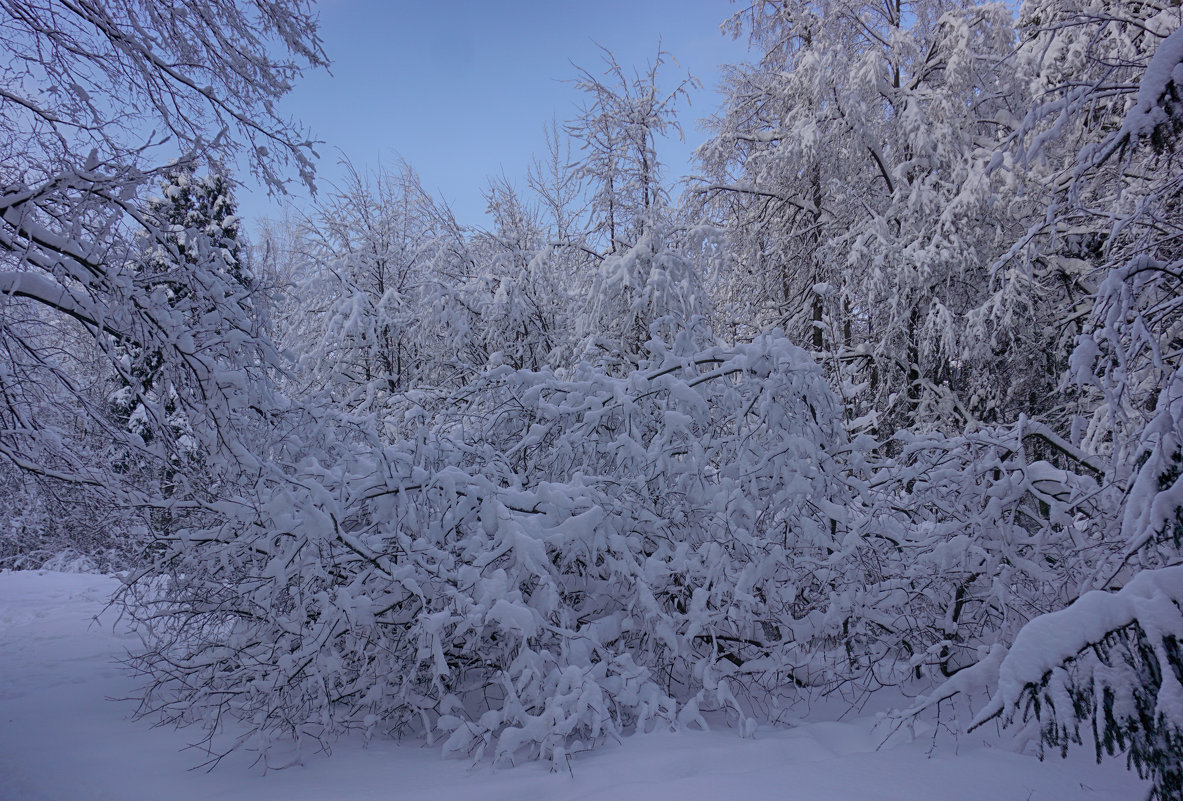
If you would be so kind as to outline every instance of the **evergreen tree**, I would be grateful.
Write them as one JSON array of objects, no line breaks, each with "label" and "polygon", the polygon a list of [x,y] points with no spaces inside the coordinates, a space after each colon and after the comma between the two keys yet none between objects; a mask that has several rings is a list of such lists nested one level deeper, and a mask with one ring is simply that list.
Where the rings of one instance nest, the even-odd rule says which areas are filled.
[{"label": "evergreen tree", "polygon": [[[161,196],[149,198],[143,214],[148,226],[140,241],[140,249],[132,264],[132,281],[144,291],[159,298],[191,325],[204,311],[192,282],[208,279],[200,273],[207,270],[226,281],[222,291],[227,300],[242,302],[252,309],[252,282],[230,183],[224,175],[216,171],[198,177],[190,167],[177,167],[167,173],[160,186]],[[176,412],[174,390],[163,383],[164,352],[160,349],[146,349],[136,342],[120,341],[116,345],[122,367],[116,378],[119,386],[111,399],[112,412],[119,423],[148,441],[152,438],[151,427],[146,424],[149,416],[168,421]],[[183,429],[183,423],[176,420],[167,423],[178,435]]]}]

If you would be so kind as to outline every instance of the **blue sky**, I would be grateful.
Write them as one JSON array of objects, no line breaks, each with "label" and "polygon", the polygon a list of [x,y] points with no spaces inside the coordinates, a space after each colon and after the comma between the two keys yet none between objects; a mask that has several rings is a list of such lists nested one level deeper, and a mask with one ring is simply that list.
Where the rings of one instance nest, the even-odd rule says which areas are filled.
[{"label": "blue sky", "polygon": [[[580,94],[567,81],[577,74],[572,62],[598,74],[603,62],[597,43],[613,51],[622,67],[643,67],[656,56],[658,42],[680,62],[663,73],[671,83],[689,71],[704,83],[681,113],[687,144],[664,143],[661,155],[669,179],[683,176],[690,151],[705,138],[696,122],[717,109],[718,65],[744,59],[746,47],[719,32],[719,25],[737,8],[724,0],[450,0],[324,0],[319,4],[322,36],[333,74],[308,72],[282,104],[284,112],[305,122],[320,141],[322,191],[342,173],[336,163],[343,153],[361,168],[394,163],[400,154],[418,171],[426,188],[450,202],[461,223],[480,224],[485,220],[482,193],[489,177],[503,173],[520,184],[532,155],[544,151],[543,126],[554,116],[561,123],[574,115]],[[265,197],[240,192],[241,212],[250,217],[276,213]]]}]

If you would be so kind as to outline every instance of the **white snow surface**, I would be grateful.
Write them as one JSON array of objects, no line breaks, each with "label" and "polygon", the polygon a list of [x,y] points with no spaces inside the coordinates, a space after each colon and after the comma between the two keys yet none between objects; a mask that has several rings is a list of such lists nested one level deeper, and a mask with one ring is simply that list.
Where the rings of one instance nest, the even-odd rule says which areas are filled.
[{"label": "white snow surface", "polygon": [[1078,749],[1068,760],[1050,759],[1045,762],[998,747],[928,736],[909,741],[898,737],[882,748],[871,719],[806,724],[784,729],[761,728],[748,740],[729,730],[679,732],[627,738],[622,744],[572,758],[570,773],[550,771],[548,763],[531,763],[510,769],[441,758],[439,749],[375,738],[367,747],[353,741],[338,741],[331,757],[311,753],[300,766],[263,774],[246,753],[235,754],[211,772],[192,769],[203,757],[185,746],[200,735],[193,729],[154,728],[146,721],[132,719],[134,702],[113,700],[133,695],[137,683],[116,662],[135,641],[103,607],[117,580],[109,577],[36,571],[0,573],[0,801],[269,801],[408,799],[506,801],[581,801],[777,799],[808,801],[874,799],[988,801],[1112,800],[1145,797],[1145,788],[1119,759],[1094,766],[1089,749]]}]

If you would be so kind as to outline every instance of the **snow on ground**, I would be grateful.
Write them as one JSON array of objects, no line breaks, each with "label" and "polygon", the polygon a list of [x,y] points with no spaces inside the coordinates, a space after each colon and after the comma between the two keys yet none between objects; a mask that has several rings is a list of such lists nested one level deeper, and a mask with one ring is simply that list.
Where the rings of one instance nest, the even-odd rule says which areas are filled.
[{"label": "snow on ground", "polygon": [[247,754],[236,755],[211,772],[191,770],[201,755],[184,747],[198,732],[155,727],[131,719],[134,703],[109,699],[129,697],[137,685],[115,662],[133,642],[108,613],[93,622],[116,583],[111,577],[41,572],[0,573],[0,801],[287,801],[425,799],[436,801],[585,801],[773,799],[788,801],[932,801],[948,799],[963,801],[1124,801],[1145,796],[1144,786],[1117,760],[1094,766],[1089,749],[1080,749],[1069,759],[1043,762],[999,748],[950,744],[934,750],[931,738],[878,749],[867,722],[809,724],[789,729],[762,729],[752,741],[727,731],[645,735],[573,760],[573,773],[554,773],[538,762],[507,770],[440,758],[438,749],[378,740],[366,748],[351,743],[337,744],[330,759],[318,754],[299,767],[262,774]]}]

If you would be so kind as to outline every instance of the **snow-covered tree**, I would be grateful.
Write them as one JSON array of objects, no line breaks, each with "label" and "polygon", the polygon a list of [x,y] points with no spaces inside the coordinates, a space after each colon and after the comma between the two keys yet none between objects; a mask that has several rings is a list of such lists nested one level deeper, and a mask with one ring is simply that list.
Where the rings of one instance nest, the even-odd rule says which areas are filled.
[{"label": "snow-covered tree", "polygon": [[[143,215],[154,234],[142,234],[143,249],[135,255],[132,281],[149,293],[155,293],[188,321],[195,321],[208,310],[193,305],[194,287],[184,283],[193,267],[199,265],[231,280],[226,289],[240,296],[249,293],[252,281],[241,239],[233,195],[228,180],[217,172],[199,176],[183,166],[168,174],[160,187],[161,196],[149,198]],[[164,354],[158,350],[147,352],[133,342],[118,342],[124,367],[118,378],[119,386],[111,400],[113,414],[122,425],[150,440],[154,426],[148,420],[166,421],[176,408],[172,390],[160,382]]]},{"label": "snow-covered tree", "polygon": [[998,200],[1007,190],[991,167],[992,155],[1021,113],[1023,96],[1004,57],[1013,48],[1014,30],[1009,11],[1002,5],[933,1],[872,3],[845,1],[828,3],[754,3],[728,23],[737,36],[745,31],[759,62],[730,69],[726,80],[727,102],[713,123],[715,138],[699,150],[706,176],[697,190],[708,214],[731,231],[733,266],[722,285],[719,326],[742,337],[769,325],[781,325],[824,360],[847,400],[851,415],[886,435],[901,426],[952,430],[1038,411],[1057,379],[1042,335],[1058,299],[1029,282],[1022,293],[1000,294],[992,287],[992,265],[1021,230],[1018,209]]},{"label": "snow-covered tree", "polygon": [[544,227],[537,209],[529,204],[505,177],[489,185],[486,195],[488,212],[493,219],[493,229],[476,235],[473,245],[474,258],[484,266],[485,274],[473,287],[485,284],[471,300],[480,319],[480,334],[484,351],[490,357],[518,368],[539,369],[550,364],[560,351],[570,353],[573,302],[571,286],[570,231],[564,225],[567,209],[562,202],[551,209],[555,226],[550,232]]},{"label": "snow-covered tree", "polygon": [[298,224],[294,299],[299,305],[300,324],[288,323],[289,336],[282,344],[300,355],[299,373],[304,383],[329,392],[337,405],[350,409],[382,408],[392,397],[410,389],[439,383],[459,362],[483,364],[474,313],[462,295],[474,272],[467,239],[448,208],[428,195],[411,166],[401,163],[395,171],[380,169],[367,173],[349,165],[345,184],[317,202],[317,207]]},{"label": "snow-covered tree", "polygon": [[[1021,636],[1002,664],[998,692],[979,719],[1021,708],[1039,719],[1047,743],[1064,747],[1080,738],[1080,723],[1091,720],[1099,754],[1126,751],[1139,772],[1153,779],[1152,799],[1178,798],[1183,792],[1183,681],[1179,645],[1183,638],[1183,563],[1179,464],[1183,434],[1183,368],[1178,359],[1180,241],[1183,225],[1177,203],[1183,172],[1179,164],[1179,99],[1183,92],[1183,15],[1176,9],[1145,7],[1090,9],[1061,22],[1071,38],[1090,37],[1085,55],[1096,81],[1061,93],[1061,118],[1090,114],[1124,94],[1124,114],[1092,129],[1098,133],[1078,151],[1068,192],[1076,219],[1105,215],[1090,226],[1103,239],[1100,250],[1104,272],[1090,329],[1081,339],[1073,358],[1078,378],[1099,388],[1119,479],[1126,488],[1119,559],[1101,563],[1098,587],[1117,591],[1090,593],[1056,616],[1034,622]],[[1038,638],[1051,625],[1072,634],[1049,642]]]},{"label": "snow-covered tree", "polygon": [[668,91],[659,84],[659,73],[671,55],[660,49],[644,74],[635,73],[630,80],[610,50],[603,50],[606,69],[601,77],[583,68],[574,84],[587,98],[576,119],[568,124],[567,129],[580,144],[582,156],[575,166],[576,172],[585,183],[590,194],[591,232],[602,253],[614,253],[637,242],[648,226],[651,216],[668,203],[668,194],[663,182],[657,152],[657,139],[672,132],[682,137],[681,127],[675,115],[679,103],[698,82],[688,75]]},{"label": "snow-covered tree", "polygon": [[660,50],[643,75],[636,72],[630,81],[610,51],[604,50],[606,69],[601,78],[583,68],[574,86],[586,95],[586,103],[568,129],[584,153],[574,168],[589,194],[589,224],[584,247],[595,255],[580,278],[587,300],[579,315],[580,351],[631,370],[642,356],[653,325],[672,315],[683,328],[704,308],[696,260],[681,253],[669,206],[669,193],[663,182],[657,151],[658,139],[671,133],[683,136],[676,115],[678,105],[699,82],[689,75],[667,91],[660,86],[659,74],[671,55]]},{"label": "snow-covered tree", "polygon": [[[281,190],[287,166],[311,183],[311,144],[273,108],[303,67],[324,65],[314,18],[304,3],[186,0],[168,5],[127,0],[100,3],[40,3],[16,1],[0,8],[0,84],[0,162],[0,386],[0,459],[43,480],[95,492],[96,508],[195,509],[258,461],[252,428],[275,409],[263,370],[279,360],[263,335],[239,280],[227,272],[221,247],[189,250],[181,259],[175,221],[158,219],[144,197],[165,177],[201,163],[228,162],[240,154],[263,183]],[[110,413],[110,380],[143,389],[144,372],[128,354],[144,354],[158,395],[173,406],[167,414],[146,414],[135,432]],[[195,482],[178,473],[175,490],[167,496],[111,468],[131,454],[162,469],[197,451],[220,478]],[[184,300],[176,300],[159,277],[146,274],[142,257],[151,247],[170,254],[167,285],[186,288]]]},{"label": "snow-covered tree", "polygon": [[1036,718],[1045,744],[1065,750],[1090,727],[1098,754],[1125,752],[1139,772],[1152,780],[1152,799],[1178,798],[1183,791],[1183,678],[1178,645],[1183,636],[1183,581],[1181,577],[1179,467],[1183,427],[1178,339],[1179,213],[1178,100],[1183,79],[1183,16],[1178,9],[1145,4],[1031,2],[1024,6],[1025,40],[1023,56],[1046,93],[1018,128],[1013,145],[1017,163],[1053,165],[1045,215],[1021,242],[1057,255],[1075,247],[1099,273],[1093,311],[1072,355],[1073,378],[1101,400],[1087,430],[1076,431],[1081,441],[1098,451],[1106,485],[1121,498],[1114,512],[1097,517],[1103,526],[1090,554],[1088,579],[1072,604],[1034,619],[978,668],[935,693],[938,698],[978,683],[994,687],[994,695],[972,725],[996,718]]}]

